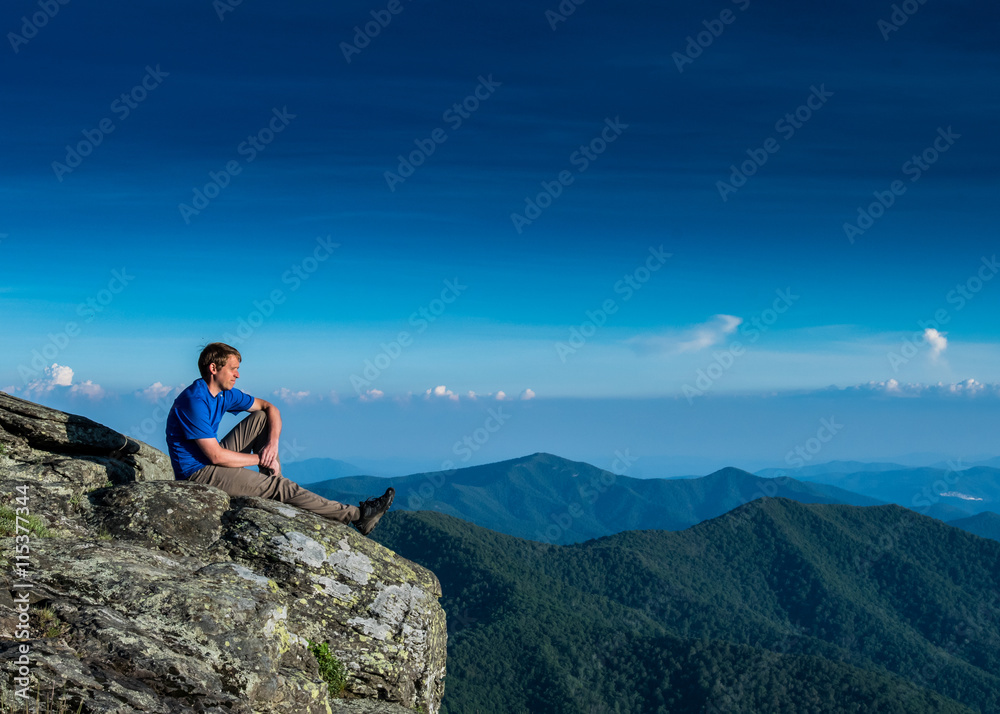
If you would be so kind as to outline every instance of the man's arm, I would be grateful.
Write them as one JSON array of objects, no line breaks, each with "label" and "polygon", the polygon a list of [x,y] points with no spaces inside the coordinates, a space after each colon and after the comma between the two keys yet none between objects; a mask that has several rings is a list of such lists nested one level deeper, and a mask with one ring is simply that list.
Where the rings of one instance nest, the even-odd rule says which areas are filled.
[{"label": "man's arm", "polygon": [[275,473],[280,473],[280,464],[278,460],[278,446],[281,427],[280,413],[276,406],[264,400],[255,398],[253,403],[246,411],[251,412],[264,410],[267,414],[269,427],[268,442],[259,454],[247,454],[226,449],[214,438],[194,439],[212,465],[227,467],[263,466]]},{"label": "man's arm", "polygon": [[280,473],[280,464],[278,460],[279,440],[282,424],[279,410],[276,406],[262,399],[255,398],[253,403],[247,411],[252,412],[263,410],[266,414],[269,428],[268,442],[260,453],[259,464],[275,473]]},{"label": "man's arm", "polygon": [[212,465],[227,467],[240,467],[255,466],[261,464],[261,457],[256,454],[245,454],[223,448],[217,439],[213,438],[194,439]]}]

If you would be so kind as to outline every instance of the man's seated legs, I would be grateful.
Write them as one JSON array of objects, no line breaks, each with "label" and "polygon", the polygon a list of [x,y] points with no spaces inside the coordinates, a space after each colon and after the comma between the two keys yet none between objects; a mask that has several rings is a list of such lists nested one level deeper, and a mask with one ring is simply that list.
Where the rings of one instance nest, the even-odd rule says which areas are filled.
[{"label": "man's seated legs", "polygon": [[[259,467],[259,473],[247,468],[212,466],[205,467],[190,476],[190,480],[220,488],[232,496],[252,496],[270,499],[296,506],[342,523],[354,523],[361,533],[368,535],[391,504],[394,497],[394,489],[389,488],[383,497],[369,499],[356,507],[321,497],[263,466]],[[220,443],[223,448],[244,453],[259,453],[268,442],[267,416],[264,410],[252,413],[236,425]]]},{"label": "man's seated legs", "polygon": [[357,521],[361,514],[359,507],[344,504],[324,498],[303,488],[283,476],[258,473],[250,469],[215,466],[207,466],[192,474],[189,480],[220,488],[231,496],[251,496],[270,499],[296,506],[336,521],[347,524]]},{"label": "man's seated legs", "polygon": [[[267,414],[263,411],[252,412],[237,424],[219,443],[225,449],[242,453],[252,453],[259,454],[267,442],[268,433],[267,424]],[[261,473],[270,474],[270,470],[261,466]]]}]

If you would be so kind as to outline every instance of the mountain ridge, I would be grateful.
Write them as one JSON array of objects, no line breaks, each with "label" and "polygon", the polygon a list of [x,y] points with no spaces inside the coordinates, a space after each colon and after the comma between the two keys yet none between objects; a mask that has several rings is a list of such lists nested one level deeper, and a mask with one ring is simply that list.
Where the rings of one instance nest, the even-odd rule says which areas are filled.
[{"label": "mountain ridge", "polygon": [[393,478],[351,477],[310,484],[310,489],[325,497],[344,501],[364,498],[391,485],[397,490],[396,508],[407,510],[434,510],[508,534],[553,543],[578,542],[621,531],[646,528],[681,530],[759,497],[780,495],[808,502],[843,502],[855,505],[875,505],[880,501],[823,484],[808,484],[785,478],[768,480],[730,466],[705,476],[689,479],[639,479],[542,452],[521,457],[444,472],[428,472]]},{"label": "mountain ridge", "polygon": [[960,528],[964,530],[982,537],[1000,541],[1000,515],[991,511],[985,511],[974,516],[948,521],[949,525]]},{"label": "mountain ridge", "polygon": [[885,502],[892,502],[924,513],[934,509],[940,512],[934,516],[947,520],[953,520],[960,514],[968,516],[984,511],[996,510],[1000,504],[1000,469],[990,466],[973,465],[963,469],[944,469],[933,467],[902,468],[893,470],[865,471],[842,473],[818,473],[802,477],[807,483],[832,485]]}]

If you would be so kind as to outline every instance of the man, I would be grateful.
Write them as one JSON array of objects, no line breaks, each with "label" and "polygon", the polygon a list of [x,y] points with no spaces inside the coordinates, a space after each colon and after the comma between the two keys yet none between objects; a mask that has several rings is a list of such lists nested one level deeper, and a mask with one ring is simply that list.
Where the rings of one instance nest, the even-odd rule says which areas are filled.
[{"label": "man", "polygon": [[[213,343],[203,348],[198,363],[201,376],[175,399],[167,420],[166,433],[171,462],[176,479],[193,481],[220,488],[232,496],[254,496],[276,500],[308,510],[341,523],[352,523],[364,535],[368,535],[392,503],[395,491],[390,487],[382,497],[365,500],[356,507],[323,498],[282,477],[278,458],[281,417],[276,406],[234,388],[241,360],[240,351],[223,343]],[[249,416],[234,427],[220,443],[217,439],[217,430],[225,412],[237,413],[244,411],[251,412]],[[250,470],[249,466],[257,466],[260,473]]]}]

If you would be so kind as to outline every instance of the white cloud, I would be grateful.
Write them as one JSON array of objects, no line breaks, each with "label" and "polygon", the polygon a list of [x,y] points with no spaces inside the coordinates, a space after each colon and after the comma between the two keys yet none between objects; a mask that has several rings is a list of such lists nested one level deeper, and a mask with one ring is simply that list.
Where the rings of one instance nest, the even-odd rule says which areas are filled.
[{"label": "white cloud", "polygon": [[[493,399],[501,401],[513,399],[505,392],[501,389],[495,393],[491,392],[487,393],[477,393],[473,391],[467,391],[467,398],[477,401],[480,399]],[[519,399],[531,399],[535,397],[535,393],[532,389],[527,389],[519,395]]]},{"label": "white cloud", "polygon": [[73,383],[74,373],[73,369],[67,366],[54,363],[49,367],[44,369],[41,376],[32,381],[24,388],[23,393],[27,396],[38,395],[51,392],[57,388],[66,388],[66,393],[73,397],[82,396],[95,400],[103,398],[106,394],[105,390],[90,379],[78,384]]},{"label": "white cloud", "polygon": [[848,387],[843,391],[858,391],[880,393],[888,396],[901,397],[948,396],[1000,396],[1000,384],[986,384],[971,378],[958,383],[948,384],[940,382],[936,384],[916,383],[901,383],[894,379],[879,382],[873,381],[863,384]]},{"label": "white cloud", "polygon": [[91,380],[86,380],[84,382],[70,386],[70,394],[75,396],[77,395],[84,396],[93,400],[98,400],[104,397],[106,393],[104,389],[100,385],[96,384]]},{"label": "white cloud", "polygon": [[51,377],[51,386],[71,386],[74,372],[70,367],[54,364],[47,371]]},{"label": "white cloud", "polygon": [[375,401],[384,398],[384,392],[380,390],[376,389],[370,389],[362,393],[359,397],[360,401],[364,402]]},{"label": "white cloud", "polygon": [[445,385],[438,385],[433,390],[429,389],[425,391],[425,398],[429,398],[432,396],[438,398],[442,398],[442,397],[450,399],[458,402],[459,396],[451,390],[447,389]]},{"label": "white cloud", "polygon": [[942,497],[947,497],[958,498],[963,500],[972,501],[983,501],[984,499],[980,497],[977,497],[955,491],[948,491],[937,494]]},{"label": "white cloud", "polygon": [[336,390],[331,390],[329,394],[329,398],[333,404],[340,404],[340,398]]},{"label": "white cloud", "polygon": [[679,345],[678,352],[685,352],[698,351],[719,344],[725,337],[735,331],[742,322],[741,318],[729,315],[721,314],[714,316],[711,321],[693,329],[690,338]]},{"label": "white cloud", "polygon": [[141,399],[154,403],[166,397],[175,391],[179,392],[183,389],[164,385],[158,381],[146,388],[135,392],[135,395]]},{"label": "white cloud", "polygon": [[273,395],[288,403],[293,403],[301,401],[310,395],[310,391],[293,391],[283,387],[274,391]]},{"label": "white cloud", "polygon": [[937,330],[932,328],[926,328],[924,332],[924,340],[929,344],[931,349],[930,356],[932,361],[936,361],[947,348],[947,340],[945,333],[941,333]]},{"label": "white cloud", "polygon": [[26,394],[49,392],[58,386],[67,387],[71,386],[74,373],[72,368],[54,363],[50,367],[44,368],[42,376],[34,380],[27,385],[24,390]]},{"label": "white cloud", "polygon": [[652,353],[673,354],[700,351],[718,344],[735,331],[743,321],[740,317],[723,314],[714,315],[708,322],[685,329],[681,331],[658,335],[644,335],[635,337],[626,341],[637,353],[644,354]]}]

